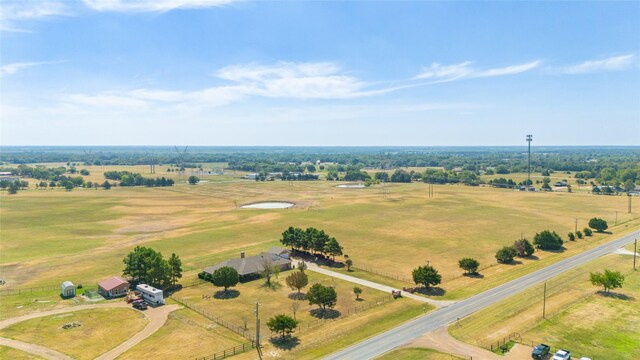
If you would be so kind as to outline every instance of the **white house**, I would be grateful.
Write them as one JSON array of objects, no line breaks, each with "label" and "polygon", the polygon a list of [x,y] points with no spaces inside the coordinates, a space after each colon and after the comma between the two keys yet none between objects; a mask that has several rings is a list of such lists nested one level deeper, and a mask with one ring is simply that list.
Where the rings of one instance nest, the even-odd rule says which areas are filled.
[{"label": "white house", "polygon": [[73,283],[69,281],[64,281],[61,286],[61,293],[62,297],[73,297],[76,295],[76,291],[75,287]]},{"label": "white house", "polygon": [[150,286],[146,284],[138,284],[135,289],[140,292],[144,300],[148,303],[152,305],[161,305],[165,303],[163,296],[163,291]]}]

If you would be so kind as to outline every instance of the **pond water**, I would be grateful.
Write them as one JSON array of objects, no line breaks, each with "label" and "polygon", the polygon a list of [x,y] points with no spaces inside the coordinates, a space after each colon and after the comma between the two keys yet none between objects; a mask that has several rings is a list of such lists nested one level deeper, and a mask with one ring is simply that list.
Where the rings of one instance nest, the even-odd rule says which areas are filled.
[{"label": "pond water", "polygon": [[240,208],[261,209],[283,209],[292,207],[296,204],[288,202],[258,202],[260,203],[256,203],[244,205],[240,206]]},{"label": "pond water", "polygon": [[365,185],[363,184],[341,184],[336,186],[336,187],[341,188],[356,188],[358,189],[365,188]]}]

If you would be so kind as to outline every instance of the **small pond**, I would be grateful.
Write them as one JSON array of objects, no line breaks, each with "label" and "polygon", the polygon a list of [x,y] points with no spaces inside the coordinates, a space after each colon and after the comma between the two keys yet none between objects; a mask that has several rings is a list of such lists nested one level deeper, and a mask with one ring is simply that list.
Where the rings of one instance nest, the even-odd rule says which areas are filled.
[{"label": "small pond", "polygon": [[249,204],[240,206],[240,208],[261,209],[283,209],[292,207],[296,204],[288,202],[273,201],[271,202],[262,202]]}]

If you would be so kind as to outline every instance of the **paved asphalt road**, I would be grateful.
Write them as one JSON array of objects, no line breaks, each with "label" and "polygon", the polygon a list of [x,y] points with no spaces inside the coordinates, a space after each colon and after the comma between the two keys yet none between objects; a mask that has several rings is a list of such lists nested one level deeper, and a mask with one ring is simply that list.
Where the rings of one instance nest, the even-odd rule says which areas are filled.
[{"label": "paved asphalt road", "polygon": [[472,313],[482,309],[508,297],[599,257],[612,252],[621,247],[633,242],[634,239],[640,237],[640,230],[622,237],[529,274],[484,292],[438,310],[417,319],[410,321],[390,330],[349,347],[326,357],[325,360],[349,359],[350,360],[371,359],[419,337],[423,334],[449,324]]}]

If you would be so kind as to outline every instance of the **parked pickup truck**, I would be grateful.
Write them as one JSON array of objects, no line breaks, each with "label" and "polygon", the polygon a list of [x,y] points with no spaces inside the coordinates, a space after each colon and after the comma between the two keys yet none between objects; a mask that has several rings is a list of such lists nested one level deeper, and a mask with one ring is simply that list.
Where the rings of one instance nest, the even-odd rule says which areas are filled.
[{"label": "parked pickup truck", "polygon": [[147,309],[148,305],[144,300],[140,299],[132,302],[133,307],[140,310],[144,310]]},{"label": "parked pickup truck", "polygon": [[545,344],[539,344],[533,348],[531,355],[532,358],[535,359],[539,360],[540,359],[544,359],[547,354],[549,354],[550,350],[550,346],[549,346]]}]

